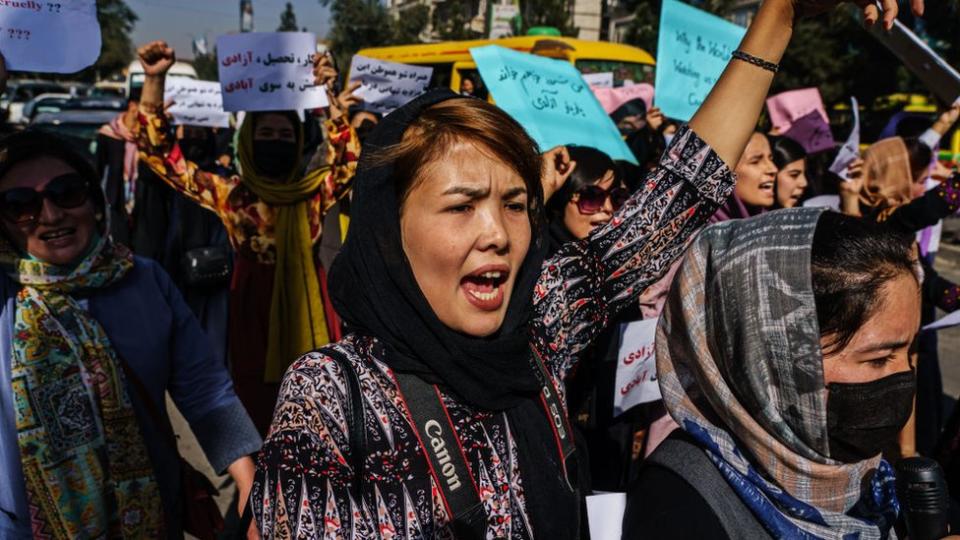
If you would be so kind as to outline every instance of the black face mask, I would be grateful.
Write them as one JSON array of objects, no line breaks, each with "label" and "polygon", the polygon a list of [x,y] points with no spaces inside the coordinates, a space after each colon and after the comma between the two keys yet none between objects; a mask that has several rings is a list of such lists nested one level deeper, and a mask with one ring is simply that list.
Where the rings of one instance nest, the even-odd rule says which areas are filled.
[{"label": "black face mask", "polygon": [[256,172],[266,177],[286,179],[299,163],[299,158],[297,150],[297,146],[294,142],[279,140],[264,140],[253,142],[253,159]]},{"label": "black face mask", "polygon": [[363,120],[358,127],[355,128],[358,140],[362,143],[364,142],[369,134],[378,124],[370,120]]},{"label": "black face mask", "polygon": [[827,416],[830,458],[846,463],[854,463],[874,457],[895,440],[911,415],[915,390],[915,373],[911,371],[897,373],[869,383],[832,383],[827,386],[828,390]]}]

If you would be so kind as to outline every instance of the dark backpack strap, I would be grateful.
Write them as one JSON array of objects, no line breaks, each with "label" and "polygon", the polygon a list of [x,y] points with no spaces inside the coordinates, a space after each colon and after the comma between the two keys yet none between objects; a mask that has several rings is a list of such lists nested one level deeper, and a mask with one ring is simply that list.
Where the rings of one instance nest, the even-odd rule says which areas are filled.
[{"label": "dark backpack strap", "polygon": [[347,382],[348,398],[344,405],[348,421],[350,450],[350,462],[355,478],[351,490],[355,500],[360,504],[364,477],[364,465],[367,452],[367,442],[363,406],[363,397],[358,376],[347,357],[342,353],[331,348],[318,351],[337,363]]},{"label": "dark backpack strap", "polygon": [[440,490],[447,512],[451,517],[451,526],[455,537],[459,540],[478,540],[486,537],[487,517],[471,472],[462,446],[436,386],[425,382],[416,375],[396,372],[395,374],[400,394],[410,414],[414,430],[427,460],[432,478]]},{"label": "dark backpack strap", "polygon": [[686,433],[675,433],[665,439],[647,459],[644,466],[660,466],[676,474],[695,490],[709,506],[720,522],[728,538],[735,538],[739,540],[771,540],[771,536],[763,527],[750,510],[736,494],[703,449],[690,440]]}]

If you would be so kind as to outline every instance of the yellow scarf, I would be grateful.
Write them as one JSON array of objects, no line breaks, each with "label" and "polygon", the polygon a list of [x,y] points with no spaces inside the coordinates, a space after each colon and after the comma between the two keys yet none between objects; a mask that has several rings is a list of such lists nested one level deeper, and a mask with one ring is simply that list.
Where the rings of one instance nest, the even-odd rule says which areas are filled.
[{"label": "yellow scarf", "polygon": [[[276,264],[271,303],[268,344],[264,377],[266,382],[279,382],[286,368],[300,356],[329,342],[323,306],[314,258],[308,215],[308,204],[320,187],[329,168],[324,166],[297,180],[295,167],[286,181],[278,182],[261,177],[254,167],[253,152],[254,114],[247,114],[241,127],[238,139],[238,155],[242,172],[242,181],[264,202],[276,208],[275,238],[276,246]],[[301,155],[304,139],[302,125],[298,124],[297,155]]]}]

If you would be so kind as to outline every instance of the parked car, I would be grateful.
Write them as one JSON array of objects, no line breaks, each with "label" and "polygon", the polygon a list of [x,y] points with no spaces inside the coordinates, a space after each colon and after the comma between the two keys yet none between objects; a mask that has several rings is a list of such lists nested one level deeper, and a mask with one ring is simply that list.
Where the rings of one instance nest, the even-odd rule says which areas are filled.
[{"label": "parked car", "polygon": [[49,131],[66,139],[80,151],[88,153],[92,157],[96,154],[97,133],[101,126],[112,120],[118,113],[114,110],[66,110],[57,112],[45,112],[37,114],[30,125],[34,128]]},{"label": "parked car", "polygon": [[126,99],[114,97],[72,97],[59,94],[44,94],[25,104],[22,115],[29,124],[39,113],[50,112],[57,112],[69,110],[104,110],[116,113],[126,109]]},{"label": "parked car", "polygon": [[95,84],[89,91],[87,95],[89,96],[104,97],[126,97],[126,90],[127,86],[125,82],[103,81]]},{"label": "parked car", "polygon": [[60,105],[68,101],[74,97],[66,93],[44,93],[37,96],[25,103],[22,108],[21,116],[23,119],[23,123],[29,123],[38,112],[54,112],[60,110]]},{"label": "parked car", "polygon": [[65,85],[49,81],[29,80],[9,81],[6,93],[0,99],[0,109],[7,111],[7,122],[15,124],[27,123],[23,116],[23,108],[26,103],[39,95],[48,93],[69,94],[69,90]]}]

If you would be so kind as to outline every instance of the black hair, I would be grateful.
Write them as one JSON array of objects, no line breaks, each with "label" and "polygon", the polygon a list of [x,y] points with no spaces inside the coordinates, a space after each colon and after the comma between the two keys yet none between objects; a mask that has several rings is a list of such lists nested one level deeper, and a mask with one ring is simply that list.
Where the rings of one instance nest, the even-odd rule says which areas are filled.
[{"label": "black hair", "polygon": [[788,137],[771,137],[771,143],[773,159],[774,163],[778,169],[782,169],[791,163],[801,160],[806,159],[807,153],[803,146],[798,142]]},{"label": "black hair", "polygon": [[917,138],[905,138],[904,141],[908,152],[912,177],[911,182],[915,181],[924,171],[928,169],[934,157],[933,150],[928,146]]},{"label": "black hair", "polygon": [[931,121],[926,115],[908,114],[899,120],[894,129],[896,136],[905,138],[918,137],[930,127]]},{"label": "black hair", "polygon": [[106,199],[96,169],[89,158],[78,150],[72,144],[62,137],[40,130],[29,128],[25,130],[0,139],[0,179],[7,175],[10,170],[19,163],[37,158],[48,157],[61,160],[77,172],[87,181],[90,192],[90,198],[96,212],[104,213],[106,209]]},{"label": "black hair", "polygon": [[16,164],[32,159],[42,157],[50,157],[58,159],[64,162],[79,173],[94,186],[99,186],[99,178],[94,167],[89,158],[82,154],[69,142],[59,136],[47,132],[34,129],[28,129],[0,139],[0,178],[4,177]]},{"label": "black hair", "polygon": [[[576,167],[562,187],[553,195],[547,205],[548,219],[552,220],[562,217],[565,206],[577,191],[587,186],[595,184],[607,171],[614,170],[615,177],[619,171],[612,159],[604,152],[590,147],[580,146],[567,146],[571,161],[576,162]],[[618,175],[614,181],[619,182]]]},{"label": "black hair", "polygon": [[299,128],[303,123],[300,119],[299,115],[294,111],[286,110],[275,110],[273,111],[261,111],[251,112],[254,131],[256,130],[257,124],[261,119],[269,115],[274,115],[281,116],[289,120],[294,131],[296,133]]},{"label": "black hair", "polygon": [[661,131],[652,129],[648,126],[647,126],[628,135],[625,141],[639,164],[640,168],[644,171],[652,171],[655,167],[660,158],[666,150],[666,141]]},{"label": "black hair", "polygon": [[626,102],[619,106],[617,109],[610,113],[610,116],[615,123],[618,123],[625,118],[631,116],[645,116],[647,111],[646,103],[641,98],[637,98]]},{"label": "black hair", "polygon": [[858,331],[876,312],[884,284],[902,275],[918,276],[911,238],[897,233],[877,222],[827,211],[819,219],[813,239],[811,258],[811,276],[820,334],[828,339],[825,351],[830,352],[844,348]]}]

